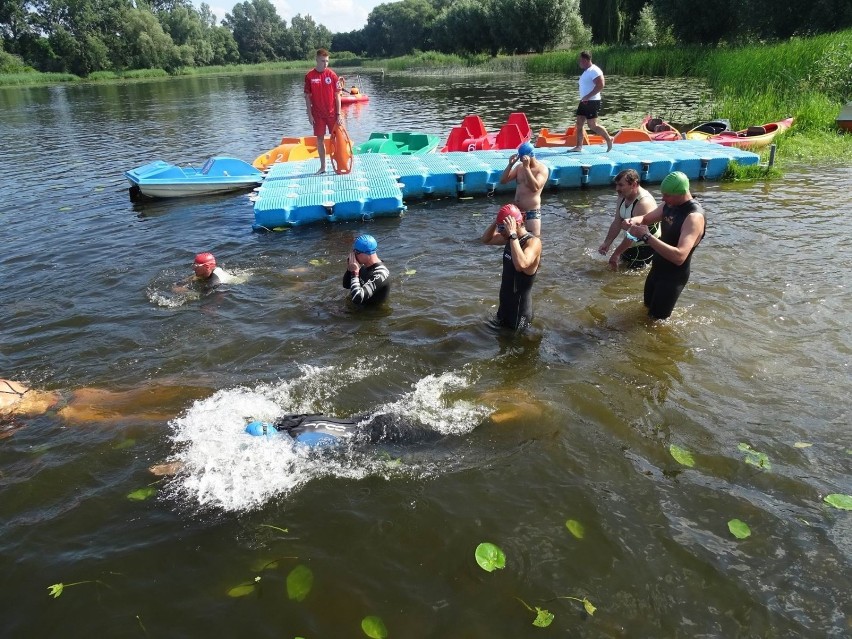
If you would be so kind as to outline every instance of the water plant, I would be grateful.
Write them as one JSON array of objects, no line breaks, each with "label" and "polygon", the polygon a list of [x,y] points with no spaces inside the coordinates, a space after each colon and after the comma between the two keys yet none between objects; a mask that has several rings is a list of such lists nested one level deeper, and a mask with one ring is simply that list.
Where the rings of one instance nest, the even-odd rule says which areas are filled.
[{"label": "water plant", "polygon": [[728,520],[728,528],[732,535],[733,535],[738,539],[745,539],[751,535],[751,531],[748,525],[740,519],[734,519]]},{"label": "water plant", "polygon": [[98,584],[110,588],[109,585],[100,580],[86,580],[65,584],[61,582],[48,586],[49,595],[56,599],[63,594],[64,590],[73,586],[92,583],[93,584]]},{"label": "water plant", "polygon": [[823,498],[826,503],[836,508],[844,510],[852,510],[852,496],[844,494],[830,494]]},{"label": "water plant", "polygon": [[538,627],[546,627],[550,625],[555,618],[554,614],[547,610],[536,606],[534,609],[519,597],[515,598],[520,602],[531,612],[535,612],[536,615],[531,624]]},{"label": "water plant", "polygon": [[570,519],[565,522],[566,527],[572,535],[578,539],[582,539],[585,535],[585,531],[584,527],[582,523],[574,519]]},{"label": "water plant", "polygon": [[504,552],[497,546],[489,542],[483,542],[478,545],[475,552],[475,558],[478,565],[484,570],[488,572],[492,572],[497,569],[501,569],[505,568],[506,562],[506,558]]},{"label": "water plant", "polygon": [[377,616],[371,615],[363,618],[361,622],[361,627],[364,634],[372,639],[385,639],[388,635],[387,627],[381,618]]},{"label": "water plant", "polygon": [[695,462],[691,452],[674,444],[670,444],[669,451],[672,457],[679,463],[688,467],[694,467]]},{"label": "water plant", "polygon": [[771,464],[767,455],[754,449],[748,443],[740,443],[737,449],[745,453],[744,461],[749,464],[765,470],[771,470]]}]

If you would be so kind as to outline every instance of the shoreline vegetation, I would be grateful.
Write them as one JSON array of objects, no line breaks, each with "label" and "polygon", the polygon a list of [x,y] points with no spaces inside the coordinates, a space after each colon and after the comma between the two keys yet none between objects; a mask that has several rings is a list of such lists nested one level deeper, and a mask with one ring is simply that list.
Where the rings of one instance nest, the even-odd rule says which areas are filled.
[{"label": "shoreline vegetation", "polygon": [[[777,138],[778,162],[782,165],[788,162],[848,163],[852,153],[852,135],[841,133],[834,121],[843,105],[852,98],[852,29],[808,38],[794,38],[777,44],[758,44],[735,47],[717,47],[700,45],[640,48],[623,46],[601,46],[593,49],[595,60],[609,75],[633,76],[695,77],[706,80],[715,97],[709,118],[728,118],[735,130],[793,115],[796,119],[793,129]],[[491,57],[487,55],[465,57],[429,52],[388,59],[369,59],[342,57],[333,61],[335,68],[360,68],[366,72],[409,73],[452,76],[487,73],[546,73],[577,76],[577,50],[560,50],[537,54]],[[144,69],[121,72],[96,72],[85,78],[66,73],[42,73],[28,69],[15,73],[0,74],[0,87],[27,87],[80,82],[119,82],[161,78],[291,71],[300,73],[310,66],[311,61],[295,61],[189,68],[170,74],[161,69]],[[732,178],[748,179],[744,174]],[[665,112],[653,115],[666,118]]]}]

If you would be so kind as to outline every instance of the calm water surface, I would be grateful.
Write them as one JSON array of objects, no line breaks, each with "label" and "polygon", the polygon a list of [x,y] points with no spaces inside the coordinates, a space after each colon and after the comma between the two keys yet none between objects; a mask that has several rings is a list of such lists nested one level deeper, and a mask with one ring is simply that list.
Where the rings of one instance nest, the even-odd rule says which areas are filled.
[{"label": "calm water surface", "polygon": [[[547,633],[579,637],[839,637],[851,634],[852,518],[822,502],[827,493],[852,493],[849,382],[852,249],[842,223],[852,185],[849,167],[788,170],[783,180],[765,184],[696,183],[694,192],[708,211],[708,234],[693,260],[693,277],[670,321],[651,325],[640,304],[644,273],[613,273],[597,253],[616,201],[609,188],[545,194],[543,265],[534,290],[535,328],[520,338],[495,334],[486,326],[498,300],[500,252],[475,241],[503,201],[484,199],[413,202],[403,218],[256,234],[247,194],[131,205],[122,172],[155,159],[199,164],[214,153],[252,159],[286,136],[308,133],[299,75],[269,75],[0,90],[1,375],[67,394],[85,387],[128,393],[150,386],[133,418],[70,426],[53,413],[5,427],[0,444],[0,553],[3,637],[151,636],[360,637],[362,617],[381,616],[391,637],[525,637]],[[347,110],[347,126],[356,142],[381,129],[445,133],[469,112],[479,112],[492,131],[514,110],[525,110],[535,130],[569,125],[577,80],[558,77],[397,78],[372,75],[362,81],[371,103]],[[283,411],[323,411],[340,415],[388,410],[419,421],[446,436],[429,444],[320,453],[296,450],[285,441],[260,442],[241,434],[243,417],[273,417]],[[686,124],[702,118],[710,98],[703,86],[610,78],[605,126],[635,125],[649,109]],[[374,234],[395,281],[389,304],[360,314],[346,306],[340,282],[352,237],[364,231]],[[189,274],[192,256],[207,249],[245,281],[199,299],[173,294],[170,284]],[[483,540],[498,544],[507,554],[506,570],[486,574],[474,562],[474,549]],[[311,570],[313,587],[302,600],[288,598],[287,577],[299,565]],[[147,467],[174,459],[186,464],[176,477],[159,481]],[[556,614],[547,631],[532,627],[533,614],[520,601]],[[735,517],[750,525],[752,536],[738,542],[726,526]],[[694,467],[681,466],[669,453],[672,443],[693,453]],[[742,443],[767,456],[765,469],[746,463]],[[48,598],[50,584],[82,582],[57,598]],[[126,495],[150,485],[157,495],[135,502]],[[240,584],[255,584],[252,594],[237,598],[226,593]],[[586,532],[579,540],[565,526],[573,518]],[[598,609],[590,618],[577,600],[587,597]]]}]

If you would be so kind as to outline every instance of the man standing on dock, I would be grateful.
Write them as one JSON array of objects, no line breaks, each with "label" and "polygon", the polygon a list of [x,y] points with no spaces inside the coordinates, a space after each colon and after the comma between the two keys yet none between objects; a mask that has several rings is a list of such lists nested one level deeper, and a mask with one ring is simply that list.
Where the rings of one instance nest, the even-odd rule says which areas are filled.
[{"label": "man standing on dock", "polygon": [[323,48],[319,48],[316,53],[316,66],[305,75],[304,90],[304,95],[309,120],[313,128],[313,132],[317,139],[317,146],[320,162],[319,175],[326,171],[326,153],[324,139],[327,130],[330,134],[341,121],[341,102],[338,87],[338,76],[329,67],[329,52]]},{"label": "man standing on dock", "polygon": [[[653,319],[665,319],[670,316],[681,292],[689,280],[691,256],[705,235],[705,219],[702,206],[692,198],[688,177],[683,172],[672,172],[661,182],[661,189],[663,204],[647,214],[630,218],[626,221],[630,226],[628,233],[646,243],[655,253],[644,287],[644,303]],[[651,236],[648,225],[662,220],[660,238]]]},{"label": "man standing on dock", "polygon": [[516,179],[517,183],[514,202],[524,214],[525,228],[538,238],[541,233],[541,194],[547,182],[549,175],[549,168],[536,159],[533,145],[528,142],[524,142],[517,148],[517,154],[512,155],[500,178],[500,184],[506,184]]},{"label": "man standing on dock", "polygon": [[582,51],[579,55],[579,65],[583,71],[579,78],[579,85],[580,101],[576,113],[575,131],[576,135],[576,145],[571,151],[577,152],[582,151],[583,143],[584,126],[588,121],[588,126],[591,131],[603,137],[606,142],[608,153],[612,148],[612,139],[604,127],[597,124],[597,118],[601,109],[602,98],[601,93],[605,85],[605,79],[602,70],[596,65],[592,63],[592,55],[586,51]]}]

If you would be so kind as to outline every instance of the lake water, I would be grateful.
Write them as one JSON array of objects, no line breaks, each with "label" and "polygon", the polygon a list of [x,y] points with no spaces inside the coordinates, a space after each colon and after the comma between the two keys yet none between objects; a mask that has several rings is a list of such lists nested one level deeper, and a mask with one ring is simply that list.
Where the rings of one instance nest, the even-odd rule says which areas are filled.
[{"label": "lake water", "polygon": [[[125,394],[121,409],[106,420],[66,423],[55,413],[4,425],[0,442],[0,572],[3,576],[3,637],[360,637],[364,617],[380,616],[391,637],[526,637],[548,632],[577,637],[838,637],[852,634],[852,515],[823,503],[826,494],[852,494],[849,384],[852,252],[843,220],[852,183],[849,167],[792,167],[780,181],[743,184],[695,183],[693,191],[707,209],[708,235],[694,256],[692,278],[670,321],[648,322],[641,301],[645,272],[613,273],[598,252],[616,202],[611,188],[545,193],[542,267],[534,289],[535,326],[523,336],[498,335],[488,327],[499,291],[500,251],[476,240],[505,198],[411,202],[404,217],[257,234],[248,194],[131,205],[122,172],[156,159],[199,165],[215,153],[251,160],[286,136],[308,134],[299,75],[266,75],[0,90],[1,375],[70,395],[86,387]],[[511,111],[525,110],[534,130],[568,126],[577,95],[575,77],[410,77],[367,75],[362,87],[372,101],[348,109],[346,123],[356,143],[375,131],[446,132],[472,111],[495,131]],[[242,434],[243,419],[300,411],[347,415],[394,411],[444,436],[434,442],[324,452],[295,449],[286,438],[265,442]],[[710,97],[701,84],[609,78],[604,126],[635,125],[649,109],[685,124],[703,119]],[[372,232],[393,277],[393,291],[384,308],[354,313],[340,284],[352,238]],[[194,253],[209,250],[244,281],[202,297],[173,293],[172,283],[188,275]],[[487,574],[474,561],[480,542],[496,543],[506,554],[506,569]],[[154,477],[148,466],[178,459],[185,467],[173,478]],[[532,627],[536,606],[556,614],[547,631]],[[747,522],[752,536],[738,541],[727,528],[732,518]],[[669,453],[671,444],[691,452],[695,466],[683,466]],[[49,598],[48,586],[67,584],[60,598]],[[568,531],[568,519],[582,525],[582,539]],[[583,612],[583,597],[598,608],[593,617]]]}]

